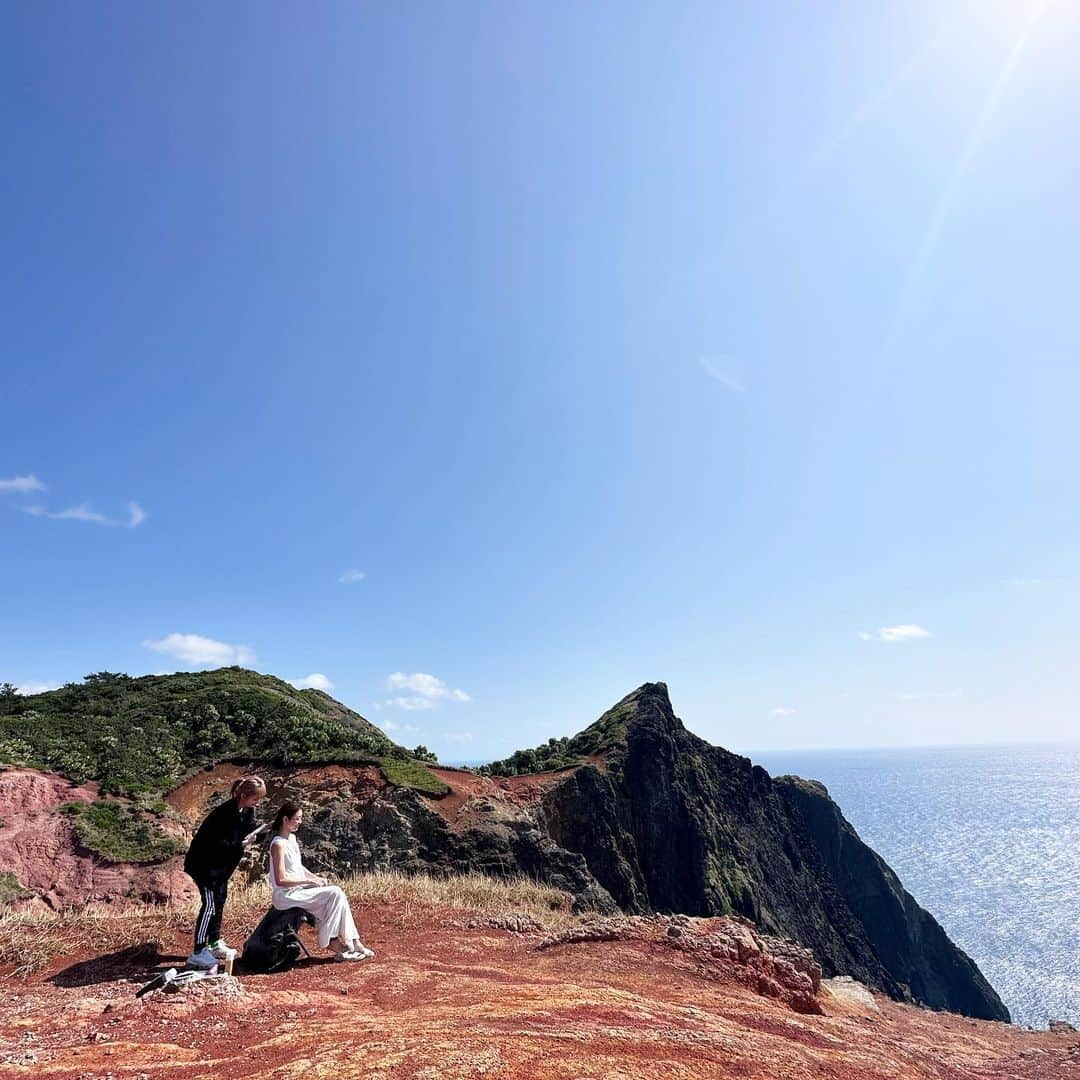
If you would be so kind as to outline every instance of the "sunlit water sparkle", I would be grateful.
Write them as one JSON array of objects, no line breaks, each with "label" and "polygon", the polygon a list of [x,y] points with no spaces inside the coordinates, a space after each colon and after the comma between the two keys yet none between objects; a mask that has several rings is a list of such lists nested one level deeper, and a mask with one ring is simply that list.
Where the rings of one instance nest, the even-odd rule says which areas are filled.
[{"label": "sunlit water sparkle", "polygon": [[760,752],[750,755],[774,775],[790,773],[822,781],[860,835],[893,867],[907,888],[976,962],[1020,1024],[1042,1027],[1053,1017],[1080,1025],[1080,745],[847,751]]}]

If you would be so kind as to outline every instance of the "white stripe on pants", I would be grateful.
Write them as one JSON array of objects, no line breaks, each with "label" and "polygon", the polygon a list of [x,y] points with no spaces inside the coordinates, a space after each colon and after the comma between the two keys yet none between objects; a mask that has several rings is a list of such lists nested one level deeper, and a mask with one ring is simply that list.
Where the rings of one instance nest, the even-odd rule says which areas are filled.
[{"label": "white stripe on pants", "polygon": [[209,886],[200,886],[203,902],[203,915],[196,928],[195,939],[196,945],[205,944],[210,920],[214,913],[214,892]]}]

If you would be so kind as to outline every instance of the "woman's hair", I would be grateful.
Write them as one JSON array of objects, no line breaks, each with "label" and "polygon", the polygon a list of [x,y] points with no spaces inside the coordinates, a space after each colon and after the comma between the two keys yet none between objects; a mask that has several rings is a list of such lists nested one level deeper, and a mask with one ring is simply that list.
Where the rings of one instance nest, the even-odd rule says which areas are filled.
[{"label": "woman's hair", "polygon": [[231,786],[231,794],[233,798],[239,799],[255,793],[266,794],[266,785],[262,778],[252,775],[237,778]]},{"label": "woman's hair", "polygon": [[290,800],[286,800],[280,805],[274,819],[271,829],[271,836],[277,836],[280,832],[285,818],[294,818],[301,808],[299,804]]}]

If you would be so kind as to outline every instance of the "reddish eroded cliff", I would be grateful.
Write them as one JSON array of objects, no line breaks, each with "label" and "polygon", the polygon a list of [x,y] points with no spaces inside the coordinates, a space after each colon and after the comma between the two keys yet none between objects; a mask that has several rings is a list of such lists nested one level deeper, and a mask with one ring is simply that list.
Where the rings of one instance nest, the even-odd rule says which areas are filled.
[{"label": "reddish eroded cliff", "polygon": [[373,765],[335,764],[278,766],[263,764],[224,762],[207,769],[200,770],[167,795],[165,801],[194,829],[212,806],[228,795],[231,785],[236,779],[253,772],[263,777],[267,784],[267,801],[259,812],[261,817],[267,817],[280,802],[287,798],[298,798],[305,806],[316,807],[338,798],[354,799],[372,795],[386,788],[387,784],[378,767]]},{"label": "reddish eroded cliff", "polygon": [[59,811],[62,805],[73,802],[92,803],[98,796],[97,784],[76,785],[60,775],[21,768],[0,769],[0,872],[10,873],[30,896],[16,902],[21,906],[59,908],[98,899],[136,898],[146,900],[183,902],[194,892],[176,857],[153,866],[108,863],[79,846],[68,817]]}]

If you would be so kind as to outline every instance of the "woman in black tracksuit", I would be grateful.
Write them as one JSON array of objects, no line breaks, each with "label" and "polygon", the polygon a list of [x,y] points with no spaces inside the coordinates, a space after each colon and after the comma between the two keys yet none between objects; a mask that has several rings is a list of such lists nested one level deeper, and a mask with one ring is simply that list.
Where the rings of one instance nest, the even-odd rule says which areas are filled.
[{"label": "woman in black tracksuit", "polygon": [[248,776],[234,781],[231,790],[231,797],[209,813],[196,831],[184,862],[184,870],[192,877],[199,889],[202,902],[194,933],[194,951],[187,961],[190,966],[209,968],[226,956],[228,948],[220,935],[223,908],[227,898],[228,880],[238,865],[246,848],[266,826],[255,828],[254,807],[266,794],[265,784],[260,777]]}]

